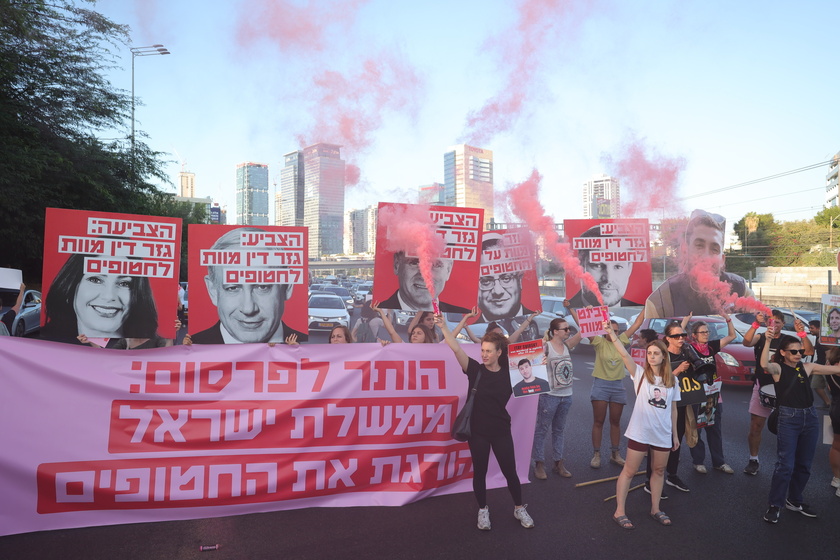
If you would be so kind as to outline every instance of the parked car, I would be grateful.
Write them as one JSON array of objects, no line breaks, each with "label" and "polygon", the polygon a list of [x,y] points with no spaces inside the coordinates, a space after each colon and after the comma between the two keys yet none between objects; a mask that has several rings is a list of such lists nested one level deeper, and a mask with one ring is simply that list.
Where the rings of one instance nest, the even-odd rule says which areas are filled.
[{"label": "parked car", "polygon": [[[34,290],[25,290],[20,309],[12,324],[10,335],[21,337],[40,330],[41,299],[41,292]],[[19,294],[18,290],[3,290],[2,296],[2,303],[0,303],[0,317],[13,306]]]},{"label": "parked car", "polygon": [[[736,330],[736,338],[721,351],[716,356],[717,373],[725,384],[733,385],[748,386],[752,384],[752,377],[756,364],[755,359],[754,348],[743,346],[743,336]],[[718,340],[724,338],[728,332],[728,328],[724,318],[713,316],[700,316],[691,318],[686,329],[690,334],[693,324],[702,320],[708,324],[710,333],[709,340]],[[665,327],[671,322],[675,321],[680,322],[684,317],[675,317],[671,318],[662,318],[646,319],[639,329],[654,329],[663,339]],[[638,347],[638,333],[634,336],[631,346]]]},{"label": "parked car", "polygon": [[324,330],[330,330],[336,326],[342,325],[348,327],[350,324],[350,316],[342,298],[334,294],[317,294],[309,297],[309,311],[308,309],[309,330],[313,331]]},{"label": "parked car", "polygon": [[323,288],[324,291],[331,292],[340,297],[344,302],[347,309],[352,309],[354,306],[354,298],[346,288],[340,286],[334,285],[328,285]]},{"label": "parked car", "polygon": [[[800,319],[807,325],[810,320],[820,320],[820,315],[818,312],[802,309],[775,308],[782,312],[784,319],[784,325],[782,329],[783,334],[787,334],[792,336],[796,336],[794,324],[794,319]],[[755,319],[755,313],[736,313],[730,316],[736,329],[740,334],[744,334],[750,328]],[[757,332],[763,332],[763,326]]]}]

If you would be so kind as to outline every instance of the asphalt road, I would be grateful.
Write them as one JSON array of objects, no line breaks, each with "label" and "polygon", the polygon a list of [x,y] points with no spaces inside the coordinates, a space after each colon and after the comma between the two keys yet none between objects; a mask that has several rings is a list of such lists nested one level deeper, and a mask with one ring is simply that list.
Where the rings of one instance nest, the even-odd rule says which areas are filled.
[{"label": "asphalt road", "polygon": [[[734,476],[711,470],[706,476],[693,471],[687,448],[683,452],[679,475],[691,486],[688,494],[668,488],[669,499],[661,504],[675,524],[665,528],[648,518],[649,498],[641,489],[630,493],[627,510],[637,529],[625,532],[610,520],[615,503],[603,501],[616,493],[613,481],[575,489],[575,483],[618,475],[619,467],[607,463],[598,470],[590,468],[591,407],[589,403],[592,354],[588,347],[574,353],[575,395],[566,430],[566,464],[574,477],[564,480],[550,472],[549,479],[525,485],[524,496],[537,526],[527,531],[513,517],[509,495],[504,488],[488,492],[493,530],[487,532],[476,530],[476,505],[471,493],[432,498],[402,507],[320,508],[199,520],[96,527],[15,535],[0,538],[0,559],[168,559],[387,558],[392,559],[465,558],[615,558],[628,559],[661,557],[694,558],[837,558],[840,554],[840,500],[829,486],[828,446],[819,444],[805,498],[820,515],[816,520],[785,510],[778,525],[766,524],[761,518],[765,510],[775,453],[774,436],[765,431],[760,457],[762,466],[758,476],[745,476],[749,389],[724,387],[725,416],[723,420],[726,459],[736,471]],[[199,553],[199,545],[220,544],[220,550]],[[609,452],[605,433],[603,455]],[[629,410],[625,410],[623,424],[629,419]]]}]

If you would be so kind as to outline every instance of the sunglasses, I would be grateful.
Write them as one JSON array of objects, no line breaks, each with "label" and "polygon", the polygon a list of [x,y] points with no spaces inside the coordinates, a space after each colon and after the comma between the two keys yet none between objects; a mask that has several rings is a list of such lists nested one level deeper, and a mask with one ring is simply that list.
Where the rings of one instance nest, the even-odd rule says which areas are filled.
[{"label": "sunglasses", "polygon": [[688,334],[684,333],[678,333],[680,334],[668,335],[666,336],[669,338],[686,338]]},{"label": "sunglasses", "polygon": [[555,330],[564,331],[570,331],[570,327],[566,327],[564,328],[559,328]]},{"label": "sunglasses", "polygon": [[801,354],[804,355],[804,349],[789,349],[786,351],[793,355],[797,355]]}]

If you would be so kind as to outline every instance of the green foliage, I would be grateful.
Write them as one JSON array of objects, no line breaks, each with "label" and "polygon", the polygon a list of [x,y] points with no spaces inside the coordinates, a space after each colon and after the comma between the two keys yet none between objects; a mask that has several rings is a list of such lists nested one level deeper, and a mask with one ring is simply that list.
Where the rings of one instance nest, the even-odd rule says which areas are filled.
[{"label": "green foliage", "polygon": [[[103,72],[115,65],[111,49],[124,47],[127,37],[127,27],[119,25],[71,0],[0,0],[0,187],[4,219],[0,225],[0,235],[4,248],[0,266],[23,268],[26,281],[40,278],[45,208],[51,207],[114,212],[149,214],[159,190],[147,181],[154,179],[165,181],[160,154],[150,149],[141,139],[132,158],[127,132],[125,141],[104,141],[96,137],[130,129],[131,96],[112,87]],[[136,178],[132,172],[132,162],[136,170]]]}]

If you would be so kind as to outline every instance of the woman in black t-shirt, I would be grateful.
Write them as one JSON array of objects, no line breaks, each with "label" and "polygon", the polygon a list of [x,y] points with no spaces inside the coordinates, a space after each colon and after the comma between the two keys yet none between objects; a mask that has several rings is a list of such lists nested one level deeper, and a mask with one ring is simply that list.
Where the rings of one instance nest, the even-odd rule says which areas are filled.
[{"label": "woman in black t-shirt", "polygon": [[[769,359],[769,344],[765,344],[761,357],[761,365],[773,378],[776,391],[778,414],[778,431],[777,460],[772,478],[769,499],[769,507],[763,519],[770,523],[777,523],[782,507],[813,518],[817,516],[803,500],[803,492],[810,476],[810,470],[820,433],[819,417],[813,405],[813,395],[808,377],[812,375],[840,374],[840,365],[833,366],[802,362],[803,349],[800,340],[783,334],[772,363]],[[766,334],[769,340],[778,336],[769,329]]]},{"label": "woman in black t-shirt", "polygon": [[477,385],[470,425],[472,434],[468,442],[473,465],[473,489],[480,508],[478,514],[478,529],[490,530],[489,510],[486,500],[486,477],[489,461],[489,454],[492,449],[506,481],[515,505],[514,516],[526,528],[532,528],[534,524],[523,503],[520,483],[516,471],[514,447],[510,424],[510,417],[505,407],[512,393],[507,353],[507,338],[497,333],[487,333],[481,339],[481,364],[468,356],[453,336],[446,322],[440,314],[434,320],[469,380],[469,388]]}]

